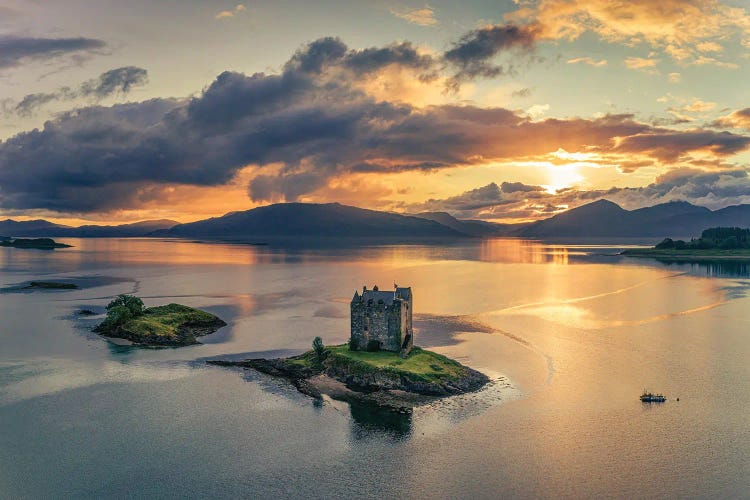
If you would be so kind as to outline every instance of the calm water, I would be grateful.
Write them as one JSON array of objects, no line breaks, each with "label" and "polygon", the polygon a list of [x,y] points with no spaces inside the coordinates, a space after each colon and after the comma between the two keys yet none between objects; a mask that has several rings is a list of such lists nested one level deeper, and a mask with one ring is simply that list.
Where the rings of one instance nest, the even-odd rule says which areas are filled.
[{"label": "calm water", "polygon": [[[307,251],[171,241],[167,240],[65,240],[76,247],[52,252],[0,248],[0,286],[9,287],[35,279],[70,279],[82,285],[81,290],[0,294],[0,497],[312,497],[570,497],[750,497],[750,273],[745,265],[671,265],[618,258],[614,247],[549,245],[515,240],[498,240],[437,247],[407,246]],[[202,358],[283,355],[301,352],[317,334],[332,345],[348,338],[348,300],[364,284],[387,287],[395,281],[414,290],[416,342],[491,374],[496,381],[487,391],[418,409],[411,415],[397,415],[330,401],[317,405],[282,382],[260,375],[205,366]],[[150,349],[116,346],[89,332],[100,318],[82,319],[74,313],[83,307],[99,311],[117,293],[137,293],[149,305],[179,302],[213,311],[231,324],[199,345],[178,349]],[[674,399],[663,405],[642,405],[637,397],[645,386]]]}]

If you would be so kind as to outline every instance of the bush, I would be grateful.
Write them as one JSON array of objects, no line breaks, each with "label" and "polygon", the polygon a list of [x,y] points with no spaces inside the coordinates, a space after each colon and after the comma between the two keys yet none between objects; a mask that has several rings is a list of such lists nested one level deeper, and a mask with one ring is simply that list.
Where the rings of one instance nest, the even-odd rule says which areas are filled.
[{"label": "bush", "polygon": [[380,342],[376,340],[372,340],[368,341],[366,350],[369,352],[376,352],[380,351]]},{"label": "bush", "polygon": [[107,316],[103,323],[99,327],[106,332],[117,328],[123,325],[134,317],[130,309],[121,305],[117,305],[108,309]]},{"label": "bush", "polygon": [[740,245],[736,236],[730,236],[720,242],[719,247],[721,249],[735,249],[740,247]]},{"label": "bush", "polygon": [[675,242],[670,238],[666,238],[663,240],[654,247],[657,249],[671,249],[675,247]]},{"label": "bush", "polygon": [[119,295],[106,306],[108,313],[113,309],[117,307],[124,307],[128,309],[133,317],[138,317],[144,313],[144,305],[141,299],[135,296],[124,294]]},{"label": "bush", "polygon": [[318,360],[321,361],[325,358],[326,352],[325,347],[322,340],[320,336],[316,336],[312,342],[312,346]]},{"label": "bush", "polygon": [[357,339],[355,338],[350,338],[348,343],[349,349],[349,350],[354,351],[355,351],[359,349],[359,343]]}]

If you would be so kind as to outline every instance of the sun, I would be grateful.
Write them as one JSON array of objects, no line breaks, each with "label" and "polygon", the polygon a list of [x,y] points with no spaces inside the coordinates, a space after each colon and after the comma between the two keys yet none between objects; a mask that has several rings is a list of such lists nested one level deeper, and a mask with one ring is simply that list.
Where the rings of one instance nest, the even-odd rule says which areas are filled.
[{"label": "sun", "polygon": [[550,164],[546,167],[547,173],[548,183],[544,185],[548,192],[552,194],[561,189],[571,187],[579,183],[584,180],[578,169],[578,165],[572,164],[558,165]]}]

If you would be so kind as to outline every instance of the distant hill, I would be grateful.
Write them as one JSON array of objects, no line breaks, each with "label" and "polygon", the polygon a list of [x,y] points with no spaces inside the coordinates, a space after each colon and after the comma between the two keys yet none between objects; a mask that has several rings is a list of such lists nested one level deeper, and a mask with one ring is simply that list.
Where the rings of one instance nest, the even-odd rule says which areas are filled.
[{"label": "distant hill", "polygon": [[680,201],[666,203],[630,211],[608,200],[600,200],[570,210],[547,219],[535,222],[515,232],[516,236],[537,238],[572,237],[681,237],[699,234],[704,228],[714,226],[729,226],[750,227],[750,205],[740,205],[713,211],[707,208]]},{"label": "distant hill", "polygon": [[60,225],[43,220],[25,221],[15,221],[11,219],[0,221],[0,235],[16,237],[136,237],[145,236],[155,231],[166,229],[178,224],[175,220],[152,220],[120,225],[87,225],[75,227]]},{"label": "distant hill", "polygon": [[37,234],[39,232],[51,231],[62,228],[68,228],[69,226],[58,225],[45,220],[17,221],[11,219],[8,219],[0,221],[0,235],[9,237],[14,236],[31,236]]},{"label": "distant hill", "polygon": [[461,238],[469,235],[428,219],[364,209],[333,203],[326,204],[282,203],[229,214],[192,223],[180,224],[169,229],[155,232],[153,236],[200,238],[262,242],[267,239],[284,238],[314,238],[325,237],[352,238],[372,238],[388,240],[410,240],[426,238]]},{"label": "distant hill", "polygon": [[456,231],[472,236],[481,237],[493,237],[506,236],[515,231],[519,230],[528,224],[501,224],[477,220],[458,219],[445,212],[423,212],[421,213],[413,214],[413,216],[430,220],[437,222]]}]

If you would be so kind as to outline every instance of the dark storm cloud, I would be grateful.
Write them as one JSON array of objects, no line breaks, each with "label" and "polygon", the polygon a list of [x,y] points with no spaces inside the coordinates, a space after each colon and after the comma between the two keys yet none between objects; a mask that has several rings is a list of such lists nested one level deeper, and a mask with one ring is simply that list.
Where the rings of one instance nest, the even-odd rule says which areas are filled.
[{"label": "dark storm cloud", "polygon": [[[493,160],[512,160],[544,155],[562,148],[568,151],[594,150],[616,155],[622,152],[669,158],[706,147],[717,155],[739,150],[748,143],[744,136],[697,132],[672,132],[635,121],[632,115],[610,115],[595,119],[550,119],[536,122],[507,109],[466,106],[434,106],[420,109],[404,103],[379,101],[356,86],[367,79],[369,71],[402,61],[411,68],[426,69],[407,44],[389,46],[384,49],[350,50],[337,39],[326,38],[299,50],[278,74],[243,74],[224,71],[198,97],[184,100],[157,99],[108,107],[94,105],[65,113],[45,123],[42,129],[21,133],[0,144],[0,206],[7,209],[46,209],[64,212],[84,212],[138,207],[161,196],[172,185],[216,186],[226,184],[247,164],[258,169],[247,190],[252,200],[293,200],[326,185],[330,179],[354,173],[425,171]],[[460,199],[452,200],[457,210],[474,210],[498,204],[513,204],[522,199],[544,198],[541,188],[514,183],[505,183],[476,189]],[[118,85],[101,87],[126,89],[124,84],[138,79],[114,79]],[[629,138],[652,134],[652,141]]]},{"label": "dark storm cloud", "polygon": [[512,51],[530,52],[535,46],[540,30],[537,25],[520,25],[507,24],[484,27],[474,30],[466,34],[447,51],[443,54],[444,60],[457,69],[452,80],[459,82],[480,77],[495,77],[506,71],[503,66],[495,64],[492,60],[501,52]]},{"label": "dark storm cloud", "polygon": [[103,99],[114,94],[127,94],[135,87],[145,85],[148,80],[147,70],[132,66],[128,66],[110,70],[102,74],[97,78],[85,82],[75,89],[68,87],[62,87],[53,92],[47,93],[35,93],[26,95],[15,105],[6,110],[6,114],[14,113],[20,116],[30,116],[37,110],[50,102],[68,100],[73,100],[79,98],[89,98],[95,100]]},{"label": "dark storm cloud", "polygon": [[89,52],[104,48],[107,44],[101,40],[81,37],[71,38],[39,38],[8,36],[0,36],[0,69],[13,67],[30,60],[48,60],[75,53]]},{"label": "dark storm cloud", "polygon": [[750,146],[750,137],[733,134],[729,132],[718,132],[707,130],[669,131],[665,130],[633,135],[622,139],[614,150],[618,152],[634,152],[645,153],[663,161],[675,161],[683,154],[693,151],[709,151],[716,155],[725,156],[735,154],[746,149]]},{"label": "dark storm cloud", "polygon": [[148,73],[145,69],[133,66],[127,66],[110,70],[102,74],[96,79],[83,83],[79,89],[79,93],[84,96],[92,96],[98,98],[103,98],[116,93],[128,93],[133,87],[145,85],[148,81]]},{"label": "dark storm cloud", "polygon": [[391,64],[422,70],[432,70],[437,62],[431,56],[419,54],[411,42],[394,43],[384,47],[375,47],[358,50],[350,50],[339,38],[331,37],[326,37],[312,42],[295,53],[285,66],[286,72],[320,73],[333,66],[348,69],[359,75],[370,73],[381,69]]},{"label": "dark storm cloud", "polygon": [[503,182],[501,186],[502,192],[507,193],[525,192],[525,193],[545,190],[539,186],[529,185],[519,182]]},{"label": "dark storm cloud", "polygon": [[62,91],[51,93],[36,93],[27,95],[13,107],[12,111],[21,116],[29,116],[37,109],[49,103],[60,99],[61,93]]}]

